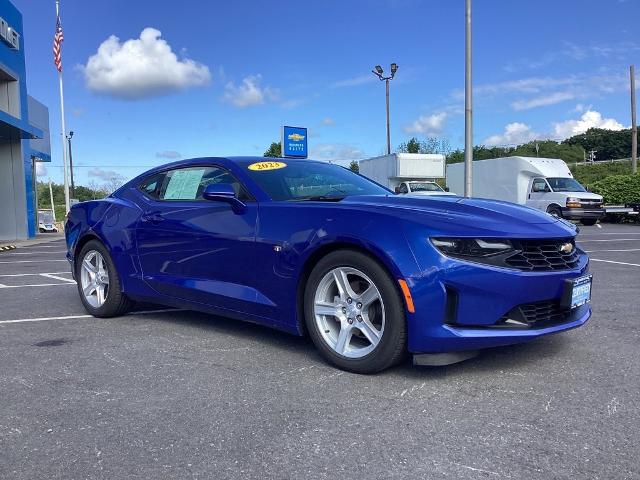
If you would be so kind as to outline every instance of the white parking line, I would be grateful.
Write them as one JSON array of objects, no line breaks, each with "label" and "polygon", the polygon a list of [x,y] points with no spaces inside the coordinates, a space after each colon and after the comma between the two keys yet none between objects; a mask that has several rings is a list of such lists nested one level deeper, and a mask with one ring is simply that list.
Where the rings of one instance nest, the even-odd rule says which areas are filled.
[{"label": "white parking line", "polygon": [[609,260],[597,259],[591,258],[590,261],[601,262],[616,264],[632,266],[640,267],[640,264],[631,263],[616,261]]},{"label": "white parking line", "polygon": [[51,260],[27,260],[5,261],[0,261],[0,264],[10,264],[29,263],[39,263],[60,262],[68,262],[68,260],[64,259],[55,259]]},{"label": "white parking line", "polygon": [[62,272],[58,272],[36,273],[31,273],[9,274],[0,274],[0,277],[15,277],[30,276],[51,275],[71,274],[71,272],[67,271],[63,271]]},{"label": "white parking line", "polygon": [[40,274],[40,276],[63,281],[73,283],[71,284],[76,284],[76,281],[72,279],[58,276],[57,276],[53,274],[42,273],[44,274]]},{"label": "white parking line", "polygon": [[[90,318],[94,318],[93,315],[74,315],[68,316],[50,317],[28,318],[24,319],[6,320],[0,320],[0,324],[24,323],[31,322],[37,322],[58,320],[79,319]],[[178,312],[182,312],[186,310],[180,309],[158,309],[156,310],[148,310],[144,311],[132,312],[126,315],[139,315],[159,313]]]},{"label": "white parking line", "polygon": [[53,254],[66,253],[66,249],[61,251],[37,251],[21,252],[13,251],[5,254],[8,255],[27,255],[48,254]]},{"label": "white parking line", "polygon": [[640,251],[640,248],[634,248],[630,249],[612,249],[592,250],[586,250],[584,251],[588,253],[601,252],[627,252]]},{"label": "white parking line", "polygon": [[39,284],[17,285],[0,285],[0,289],[11,288],[16,288],[37,287],[53,286],[66,285],[74,285],[77,283],[64,282],[66,283],[49,283]]},{"label": "white parking line", "polygon": [[59,241],[54,241],[56,242],[51,242],[51,244],[45,244],[47,245],[41,244],[37,244],[29,245],[19,246],[17,247],[21,249],[28,248],[58,248],[63,245],[58,244],[58,242],[63,243]]},{"label": "white parking line", "polygon": [[588,240],[583,240],[579,238],[577,239],[578,243],[597,242],[607,242],[628,241],[640,241],[640,238],[628,238],[612,239],[608,239]]}]

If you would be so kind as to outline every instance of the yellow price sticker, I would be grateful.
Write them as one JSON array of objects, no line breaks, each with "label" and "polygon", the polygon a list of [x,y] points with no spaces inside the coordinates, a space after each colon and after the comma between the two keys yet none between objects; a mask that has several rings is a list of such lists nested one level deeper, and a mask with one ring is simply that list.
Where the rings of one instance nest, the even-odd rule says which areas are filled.
[{"label": "yellow price sticker", "polygon": [[263,162],[259,162],[251,164],[248,167],[249,170],[258,171],[274,170],[284,168],[288,165],[284,162],[268,161]]}]

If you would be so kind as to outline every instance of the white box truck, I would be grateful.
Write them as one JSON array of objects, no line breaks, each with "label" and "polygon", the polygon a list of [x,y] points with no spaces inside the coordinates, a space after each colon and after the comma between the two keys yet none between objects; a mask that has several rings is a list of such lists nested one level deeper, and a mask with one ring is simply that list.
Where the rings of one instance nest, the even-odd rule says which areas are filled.
[{"label": "white box truck", "polygon": [[[605,213],[602,196],[589,192],[573,178],[572,174],[565,162],[560,159],[515,156],[474,161],[472,173],[472,197],[501,200],[520,204],[539,209],[558,217],[573,220],[579,220],[586,225],[594,225]],[[464,163],[458,163],[447,166],[447,179],[449,187],[464,192]]]},{"label": "white box truck", "polygon": [[432,195],[455,195],[444,190],[436,183],[435,179],[445,178],[445,156],[438,154],[421,154],[398,153],[361,160],[359,162],[359,173],[364,176],[400,194],[405,194],[413,196]]}]

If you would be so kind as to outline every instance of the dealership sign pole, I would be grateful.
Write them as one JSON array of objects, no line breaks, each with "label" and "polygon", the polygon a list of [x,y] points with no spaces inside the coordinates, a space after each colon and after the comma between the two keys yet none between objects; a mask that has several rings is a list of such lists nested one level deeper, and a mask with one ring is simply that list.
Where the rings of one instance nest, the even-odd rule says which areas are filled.
[{"label": "dealership sign pole", "polygon": [[65,115],[64,110],[64,95],[62,71],[61,49],[64,38],[60,21],[59,8],[59,0],[56,0],[56,13],[57,19],[53,45],[54,63],[58,71],[60,96],[61,116],[61,138],[63,158],[64,178],[65,210],[65,214],[70,209],[67,156],[66,143]]}]

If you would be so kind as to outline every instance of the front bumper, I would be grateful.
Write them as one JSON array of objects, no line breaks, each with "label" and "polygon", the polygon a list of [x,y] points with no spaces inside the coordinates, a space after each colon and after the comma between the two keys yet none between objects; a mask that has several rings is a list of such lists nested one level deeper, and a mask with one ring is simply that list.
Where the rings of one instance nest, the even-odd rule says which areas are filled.
[{"label": "front bumper", "polygon": [[571,220],[592,219],[600,219],[604,217],[606,212],[601,208],[568,208],[564,207],[566,208],[561,208],[561,211],[563,218]]},{"label": "front bumper", "polygon": [[408,348],[411,353],[436,353],[479,349],[526,342],[542,336],[578,327],[584,324],[591,317],[591,309],[588,303],[567,312],[559,321],[536,324],[529,327],[504,328],[501,322],[509,312],[521,305],[542,302],[560,302],[565,288],[565,280],[582,276],[588,272],[588,257],[582,252],[576,269],[539,272],[524,272],[519,270],[465,262],[439,255],[439,265],[423,271],[421,276],[411,279],[410,286],[416,313],[409,314],[408,323],[409,335]]}]

